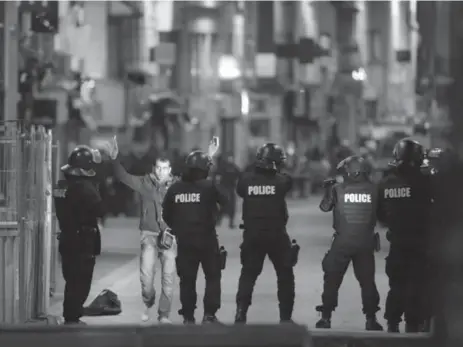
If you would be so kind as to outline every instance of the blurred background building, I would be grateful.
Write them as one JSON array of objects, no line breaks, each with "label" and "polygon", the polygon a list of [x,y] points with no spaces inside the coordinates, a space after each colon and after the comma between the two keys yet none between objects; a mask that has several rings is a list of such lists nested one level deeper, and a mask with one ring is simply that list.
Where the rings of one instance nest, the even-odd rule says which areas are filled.
[{"label": "blurred background building", "polygon": [[267,141],[281,143],[295,156],[308,155],[315,150],[327,157],[340,145],[356,151],[373,139],[375,151],[390,149],[385,139],[404,134],[417,136],[424,141],[438,141],[451,109],[448,96],[449,85],[453,85],[451,59],[461,28],[451,20],[459,3],[414,1],[166,1],[10,1],[1,3],[3,64],[3,119],[23,119],[29,124],[46,124],[54,129],[59,140],[63,158],[76,143],[96,144],[118,132],[124,152],[133,152],[140,157],[147,153],[172,152],[185,153],[195,147],[204,148],[213,134],[222,137],[222,152],[233,155],[242,168],[257,146]]}]

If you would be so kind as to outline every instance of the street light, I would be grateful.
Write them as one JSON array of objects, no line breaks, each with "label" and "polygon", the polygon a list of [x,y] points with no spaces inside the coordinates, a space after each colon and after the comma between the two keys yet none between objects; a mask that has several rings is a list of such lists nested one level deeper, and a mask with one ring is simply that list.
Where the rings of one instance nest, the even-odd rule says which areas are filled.
[{"label": "street light", "polygon": [[241,114],[244,116],[248,116],[250,111],[250,101],[248,92],[246,90],[242,90],[241,93]]},{"label": "street light", "polygon": [[359,68],[356,70],[352,71],[352,78],[356,81],[364,81],[367,79],[367,75],[365,70],[363,68]]},{"label": "street light", "polygon": [[223,80],[234,80],[239,79],[242,75],[240,67],[238,62],[237,59],[232,56],[223,56],[219,59],[218,70],[218,74],[220,79]]}]

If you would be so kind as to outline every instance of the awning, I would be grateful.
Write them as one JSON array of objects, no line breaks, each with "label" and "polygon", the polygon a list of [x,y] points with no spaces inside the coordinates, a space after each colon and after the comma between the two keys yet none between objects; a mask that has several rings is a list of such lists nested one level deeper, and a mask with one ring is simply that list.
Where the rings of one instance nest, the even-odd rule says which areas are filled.
[{"label": "awning", "polygon": [[137,1],[109,1],[108,4],[108,15],[111,17],[139,17],[143,16],[143,12],[139,5]]}]

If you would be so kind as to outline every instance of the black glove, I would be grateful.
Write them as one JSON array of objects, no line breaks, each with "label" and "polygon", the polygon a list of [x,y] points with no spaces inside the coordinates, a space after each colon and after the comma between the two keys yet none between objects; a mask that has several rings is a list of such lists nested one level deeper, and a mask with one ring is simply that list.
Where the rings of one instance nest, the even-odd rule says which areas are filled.
[{"label": "black glove", "polygon": [[387,241],[391,242],[392,236],[392,234],[390,230],[387,230],[386,235],[386,237]]},{"label": "black glove", "polygon": [[299,255],[300,247],[295,239],[294,238],[291,242],[291,266],[293,267],[297,264]]},{"label": "black glove", "polygon": [[328,188],[332,186],[337,182],[336,179],[337,178],[328,178],[323,181],[323,188]]}]

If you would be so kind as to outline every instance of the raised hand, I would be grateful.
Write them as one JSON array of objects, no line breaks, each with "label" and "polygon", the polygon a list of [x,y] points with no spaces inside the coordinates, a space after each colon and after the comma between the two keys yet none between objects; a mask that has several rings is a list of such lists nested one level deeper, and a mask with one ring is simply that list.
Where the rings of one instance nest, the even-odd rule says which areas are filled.
[{"label": "raised hand", "polygon": [[113,160],[117,158],[119,151],[118,149],[117,136],[115,135],[112,140],[110,144],[111,144],[111,149],[110,156]]},{"label": "raised hand", "polygon": [[118,154],[118,148],[117,139],[115,135],[112,140],[105,143],[102,149],[109,155],[112,160],[116,159]]},{"label": "raised hand", "polygon": [[209,144],[208,151],[208,155],[211,157],[213,157],[217,152],[219,148],[219,137],[214,136],[210,142]]}]

